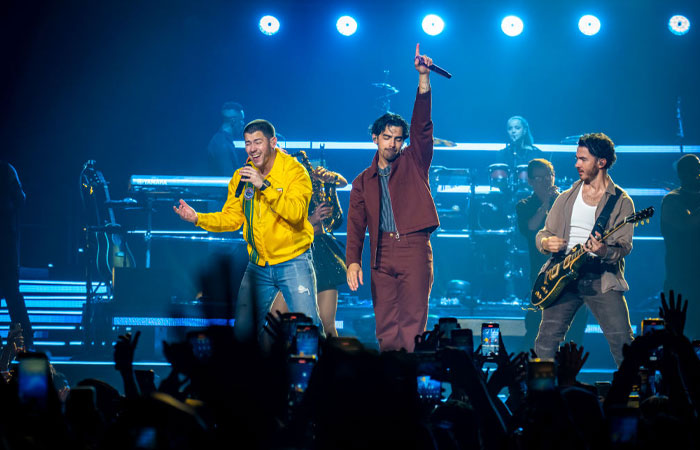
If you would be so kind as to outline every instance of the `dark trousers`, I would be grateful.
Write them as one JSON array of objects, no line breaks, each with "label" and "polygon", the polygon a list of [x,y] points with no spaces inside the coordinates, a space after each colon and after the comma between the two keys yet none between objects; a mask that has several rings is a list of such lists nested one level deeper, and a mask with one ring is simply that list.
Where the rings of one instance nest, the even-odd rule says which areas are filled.
[{"label": "dark trousers", "polygon": [[377,250],[376,263],[377,267],[371,270],[371,290],[376,322],[376,335],[381,351],[405,349],[410,352],[414,350],[415,336],[424,333],[428,315],[428,300],[433,281],[433,262],[432,249],[427,231],[401,235],[398,240],[395,233],[381,233]]},{"label": "dark trousers", "polygon": [[[523,338],[523,342],[521,350],[528,353],[530,349],[534,349],[536,337],[538,333],[542,315],[542,311],[539,308],[536,310],[529,309],[525,316],[525,323],[526,333]],[[584,306],[578,310],[568,331],[565,337],[566,342],[572,341],[581,346],[583,343],[588,317],[588,308]]]},{"label": "dark trousers", "polygon": [[10,318],[12,323],[20,323],[22,327],[25,345],[28,349],[33,347],[33,332],[24,299],[19,290],[18,272],[16,277],[12,275],[0,277],[0,297],[5,299]]},{"label": "dark trousers", "polygon": [[630,323],[628,307],[622,292],[616,291],[601,292],[601,283],[600,278],[588,278],[584,277],[568,287],[556,302],[543,310],[541,323],[535,345],[535,350],[539,358],[554,358],[558,346],[562,341],[578,309],[585,303],[598,322],[608,343],[615,362],[619,366],[623,359],[622,350],[623,345],[631,343],[633,339],[633,334]]}]

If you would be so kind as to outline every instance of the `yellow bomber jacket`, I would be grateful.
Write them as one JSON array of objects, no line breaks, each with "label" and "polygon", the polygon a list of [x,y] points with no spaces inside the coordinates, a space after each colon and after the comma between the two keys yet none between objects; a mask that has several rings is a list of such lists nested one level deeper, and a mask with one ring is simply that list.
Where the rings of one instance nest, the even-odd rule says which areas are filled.
[{"label": "yellow bomber jacket", "polygon": [[220,212],[208,213],[197,213],[198,219],[197,226],[209,231],[218,232],[234,231],[243,226],[243,235],[247,245],[250,261],[260,266],[267,264],[272,265],[288,261],[308,250],[313,242],[314,230],[308,219],[308,210],[312,192],[312,185],[308,172],[296,159],[277,148],[274,164],[266,179],[272,185],[261,192],[250,183],[246,183],[242,194],[236,199],[235,192],[241,178],[237,169],[228,185],[228,196],[225,204]]}]

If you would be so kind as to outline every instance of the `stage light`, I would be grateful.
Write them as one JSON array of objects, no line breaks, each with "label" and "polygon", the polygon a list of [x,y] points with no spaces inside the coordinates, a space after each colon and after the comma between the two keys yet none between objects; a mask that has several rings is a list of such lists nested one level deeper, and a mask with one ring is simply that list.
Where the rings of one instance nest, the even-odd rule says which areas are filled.
[{"label": "stage light", "polygon": [[578,25],[581,32],[588,36],[596,35],[599,31],[601,26],[600,22],[598,18],[592,15],[585,15],[580,18]]},{"label": "stage light", "polygon": [[429,14],[423,19],[422,23],[422,27],[425,33],[429,35],[434,36],[439,34],[443,31],[444,27],[444,21],[438,16],[433,14]]},{"label": "stage light", "polygon": [[669,29],[673,34],[678,35],[683,35],[687,34],[690,28],[690,22],[685,16],[681,15],[676,15],[671,17],[668,25]]},{"label": "stage light", "polygon": [[347,16],[343,16],[338,19],[336,26],[339,33],[345,36],[351,36],[356,32],[357,28],[357,23],[353,17]]},{"label": "stage light", "polygon": [[280,27],[280,23],[278,19],[270,15],[266,15],[260,19],[259,26],[261,32],[266,35],[273,35],[278,32]]},{"label": "stage light", "polygon": [[512,37],[520,35],[522,33],[524,26],[523,21],[519,17],[510,15],[506,17],[502,20],[501,27],[502,31],[507,35]]}]

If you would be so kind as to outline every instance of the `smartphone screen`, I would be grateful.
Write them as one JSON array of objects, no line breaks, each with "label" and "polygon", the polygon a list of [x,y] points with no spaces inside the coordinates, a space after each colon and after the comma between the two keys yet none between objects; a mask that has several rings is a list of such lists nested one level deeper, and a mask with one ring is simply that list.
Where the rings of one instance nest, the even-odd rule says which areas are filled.
[{"label": "smartphone screen", "polygon": [[48,397],[49,381],[49,365],[48,360],[44,354],[38,353],[26,353],[19,356],[18,380],[19,398],[23,404],[28,404],[42,409],[46,407]]},{"label": "smartphone screen", "polygon": [[289,360],[288,364],[290,387],[291,392],[299,394],[306,391],[311,374],[315,364],[315,360],[311,358],[292,356]]},{"label": "smartphone screen", "polygon": [[[641,327],[641,331],[642,335],[646,335],[653,331],[658,330],[664,330],[665,326],[664,319],[660,318],[646,318],[642,320]],[[659,346],[651,351],[649,359],[652,364],[657,362],[662,357],[663,353],[663,347]]]},{"label": "smartphone screen", "polygon": [[188,334],[188,340],[191,346],[192,350],[194,356],[198,361],[203,362],[207,361],[211,356],[212,352],[211,341],[209,336],[204,332],[192,332]]},{"label": "smartphone screen", "polygon": [[664,330],[665,326],[664,319],[660,318],[646,318],[642,320],[641,327],[641,335],[645,335],[655,330]]},{"label": "smartphone screen", "polygon": [[473,339],[473,335],[472,330],[467,328],[468,329],[457,329],[452,331],[452,341],[451,345],[456,348],[466,352],[471,356],[473,355],[474,346]]},{"label": "smartphone screen", "polygon": [[419,375],[417,378],[417,392],[420,399],[424,401],[433,402],[437,402],[441,400],[441,381],[434,378],[429,375]]},{"label": "smartphone screen", "polygon": [[700,340],[693,340],[692,344],[696,354],[700,359]]},{"label": "smartphone screen", "polygon": [[296,330],[295,343],[296,341],[296,355],[314,358],[318,358],[319,338],[319,331],[317,326],[313,325],[304,324],[302,325],[297,325]]},{"label": "smartphone screen", "polygon": [[500,328],[498,323],[483,323],[481,330],[481,337],[482,355],[488,358],[498,356],[499,346],[499,338]]},{"label": "smartphone screen", "polygon": [[282,322],[282,331],[286,339],[287,345],[290,346],[293,344],[297,329],[297,325],[304,324],[313,324],[312,319],[308,317],[302,313],[284,313],[281,318]]}]

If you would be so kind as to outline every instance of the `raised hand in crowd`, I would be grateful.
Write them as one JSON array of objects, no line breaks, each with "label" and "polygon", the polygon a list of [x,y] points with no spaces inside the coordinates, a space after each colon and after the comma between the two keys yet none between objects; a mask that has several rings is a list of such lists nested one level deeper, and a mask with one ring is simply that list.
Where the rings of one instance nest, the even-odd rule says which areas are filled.
[{"label": "raised hand in crowd", "polygon": [[189,382],[194,362],[194,358],[191,347],[187,342],[180,342],[171,344],[165,341],[162,341],[163,354],[167,362],[171,363],[171,372],[161,383],[158,390],[180,399],[184,399],[183,395],[180,391],[183,386]]},{"label": "raised hand in crowd", "polygon": [[479,411],[479,427],[482,433],[483,448],[501,448],[507,437],[506,426],[504,420],[488,390],[480,369],[476,366],[471,356],[463,351],[449,347],[440,351],[441,359],[451,374],[451,381],[454,391],[466,393],[475,411]]},{"label": "raised hand in crowd", "polygon": [[674,300],[674,290],[669,290],[669,300],[667,304],[665,295],[662,291],[660,295],[662,304],[659,308],[659,317],[663,318],[666,330],[677,336],[683,335],[686,319],[688,304],[688,299],[683,302],[680,292]]},{"label": "raised hand in crowd", "polygon": [[114,352],[115,370],[119,371],[123,379],[125,394],[127,398],[134,398],[139,396],[139,392],[135,377],[133,370],[133,360],[134,354],[140,335],[140,331],[137,331],[135,335],[129,333],[119,336],[114,348]]},{"label": "raised hand in crowd", "polygon": [[573,386],[577,384],[576,377],[587,360],[589,356],[589,352],[584,352],[583,346],[578,346],[572,341],[561,346],[557,352],[556,359],[558,366],[557,375],[559,386]]},{"label": "raised hand in crowd", "polygon": [[526,366],[527,358],[527,354],[523,352],[516,354],[507,352],[506,347],[499,332],[499,351],[495,358],[497,368],[488,380],[487,385],[489,392],[493,395],[497,395],[503,388],[508,387],[510,396],[517,393],[522,393],[521,382],[525,380],[527,375],[527,370]]}]

